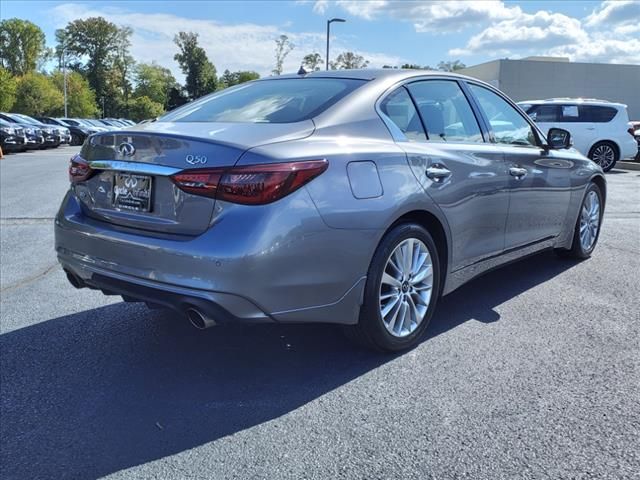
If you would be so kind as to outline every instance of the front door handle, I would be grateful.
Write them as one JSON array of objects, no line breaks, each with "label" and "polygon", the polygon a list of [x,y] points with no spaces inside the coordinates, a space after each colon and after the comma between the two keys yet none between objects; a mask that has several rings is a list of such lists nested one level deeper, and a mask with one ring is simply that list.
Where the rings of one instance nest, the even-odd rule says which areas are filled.
[{"label": "front door handle", "polygon": [[511,167],[509,170],[510,175],[514,177],[519,180],[523,178],[527,175],[528,171],[524,168],[518,167]]},{"label": "front door handle", "polygon": [[435,164],[429,166],[426,170],[426,176],[432,180],[436,182],[440,182],[452,175],[451,174],[451,171],[441,164]]}]

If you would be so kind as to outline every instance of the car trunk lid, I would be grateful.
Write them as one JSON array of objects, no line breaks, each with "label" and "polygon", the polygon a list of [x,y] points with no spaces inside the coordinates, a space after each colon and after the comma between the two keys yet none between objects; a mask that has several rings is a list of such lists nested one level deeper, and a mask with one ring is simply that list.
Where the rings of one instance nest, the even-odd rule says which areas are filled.
[{"label": "car trunk lid", "polygon": [[88,179],[73,186],[86,214],[95,219],[126,227],[153,232],[194,235],[204,232],[212,222],[215,203],[214,199],[188,193],[178,188],[169,177],[182,170],[233,166],[247,149],[269,143],[303,138],[313,133],[313,122],[307,121],[291,124],[153,123],[130,129],[93,135],[85,143],[79,155],[96,173]]}]

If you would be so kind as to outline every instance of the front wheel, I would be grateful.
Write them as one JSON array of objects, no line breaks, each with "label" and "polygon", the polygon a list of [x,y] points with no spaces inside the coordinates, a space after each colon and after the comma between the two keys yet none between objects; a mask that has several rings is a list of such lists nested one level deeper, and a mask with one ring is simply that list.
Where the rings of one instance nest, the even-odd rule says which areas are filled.
[{"label": "front wheel", "polygon": [[74,146],[77,146],[82,145],[83,142],[81,137],[77,134],[72,134],[70,144]]},{"label": "front wheel", "polygon": [[426,329],[435,309],[440,289],[440,268],[438,252],[435,243],[428,231],[418,224],[409,223],[398,225],[384,236],[373,257],[368,274],[363,304],[358,325],[346,327],[349,336],[374,349],[392,352],[411,348],[419,342]]},{"label": "front wheel", "polygon": [[569,250],[558,250],[559,255],[581,259],[585,259],[591,256],[599,238],[604,204],[601,190],[595,183],[591,183],[586,190],[580,209],[578,219],[574,228],[574,236],[572,245]]}]

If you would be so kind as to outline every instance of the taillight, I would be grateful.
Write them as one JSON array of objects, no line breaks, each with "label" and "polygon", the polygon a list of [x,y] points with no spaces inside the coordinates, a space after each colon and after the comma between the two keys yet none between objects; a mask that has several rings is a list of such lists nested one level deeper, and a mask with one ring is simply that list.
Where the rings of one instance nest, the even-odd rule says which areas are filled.
[{"label": "taillight", "polygon": [[630,127],[627,131],[629,134],[635,138],[635,131],[633,127]]},{"label": "taillight", "polygon": [[69,179],[71,183],[77,183],[86,180],[91,177],[94,172],[91,168],[87,162],[78,155],[76,155],[70,159],[69,172]]},{"label": "taillight", "polygon": [[293,192],[325,171],[328,166],[327,160],[307,161],[257,165],[222,168],[185,170],[176,174],[171,177],[174,183],[182,190],[192,194],[206,196],[234,203],[253,205],[260,205],[274,202]]}]

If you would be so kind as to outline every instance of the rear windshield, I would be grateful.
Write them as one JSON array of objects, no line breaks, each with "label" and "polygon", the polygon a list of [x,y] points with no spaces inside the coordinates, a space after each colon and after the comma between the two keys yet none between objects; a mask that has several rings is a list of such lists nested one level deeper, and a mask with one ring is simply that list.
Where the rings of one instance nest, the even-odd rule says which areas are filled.
[{"label": "rear windshield", "polygon": [[319,114],[366,82],[365,80],[332,78],[294,78],[256,81],[220,91],[202,98],[169,113],[162,117],[157,121],[176,122],[235,122],[258,123],[290,123],[309,119]]}]

